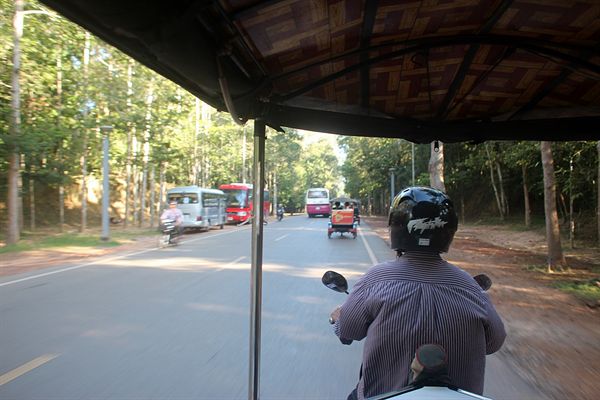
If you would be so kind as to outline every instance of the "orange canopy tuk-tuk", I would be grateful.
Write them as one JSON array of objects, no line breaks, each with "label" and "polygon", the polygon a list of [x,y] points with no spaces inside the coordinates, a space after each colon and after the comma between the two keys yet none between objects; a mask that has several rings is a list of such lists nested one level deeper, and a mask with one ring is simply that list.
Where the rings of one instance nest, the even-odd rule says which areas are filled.
[{"label": "orange canopy tuk-tuk", "polygon": [[351,233],[354,239],[357,237],[357,227],[358,223],[357,216],[354,209],[359,203],[357,200],[349,198],[335,198],[330,201],[331,205],[331,213],[328,228],[328,238],[330,238],[334,232],[339,232],[341,237],[346,232]]}]

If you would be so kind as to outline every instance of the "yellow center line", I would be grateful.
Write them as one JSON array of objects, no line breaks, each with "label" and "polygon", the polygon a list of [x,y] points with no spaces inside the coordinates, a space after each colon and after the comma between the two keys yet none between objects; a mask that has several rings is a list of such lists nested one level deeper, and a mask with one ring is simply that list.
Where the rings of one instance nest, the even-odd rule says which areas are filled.
[{"label": "yellow center line", "polygon": [[0,376],[0,386],[1,386],[46,363],[59,356],[56,354],[46,354],[35,359]]}]

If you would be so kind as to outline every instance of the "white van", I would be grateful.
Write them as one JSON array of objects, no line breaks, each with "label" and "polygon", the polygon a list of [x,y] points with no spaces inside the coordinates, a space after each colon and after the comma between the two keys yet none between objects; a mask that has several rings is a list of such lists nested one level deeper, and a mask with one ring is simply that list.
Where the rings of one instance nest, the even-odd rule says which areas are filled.
[{"label": "white van", "polygon": [[203,188],[196,186],[186,186],[184,187],[177,187],[167,191],[167,204],[173,200],[177,201],[177,208],[181,210],[184,218],[182,226],[186,229],[203,229],[207,230],[214,226],[219,226],[222,230],[226,220],[226,196],[222,190]]}]

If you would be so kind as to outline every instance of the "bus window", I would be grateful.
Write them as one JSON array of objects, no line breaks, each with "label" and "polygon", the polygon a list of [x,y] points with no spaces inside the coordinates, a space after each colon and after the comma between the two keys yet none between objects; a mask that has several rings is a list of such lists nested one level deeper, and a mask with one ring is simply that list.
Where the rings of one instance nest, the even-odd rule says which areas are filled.
[{"label": "bus window", "polygon": [[231,207],[246,207],[246,190],[238,189],[239,190],[231,189],[223,189],[227,197],[226,204]]},{"label": "bus window", "polygon": [[328,199],[330,197],[329,196],[326,190],[316,190],[312,189],[314,190],[309,190],[308,193],[307,197],[310,198],[324,198]]},{"label": "bus window", "polygon": [[213,193],[203,193],[202,200],[203,207],[219,207],[222,198],[223,200],[224,196],[219,194]]},{"label": "bus window", "polygon": [[168,196],[168,202],[174,200],[179,204],[197,204],[198,202],[198,195],[194,193],[170,193]]}]

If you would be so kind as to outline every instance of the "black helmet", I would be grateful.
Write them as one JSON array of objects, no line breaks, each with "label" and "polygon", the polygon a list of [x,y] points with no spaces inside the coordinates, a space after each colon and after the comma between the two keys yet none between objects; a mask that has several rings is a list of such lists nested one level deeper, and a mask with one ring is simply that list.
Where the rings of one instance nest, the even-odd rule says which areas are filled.
[{"label": "black helmet", "polygon": [[423,250],[438,253],[447,252],[457,229],[458,222],[453,204],[449,197],[441,191],[427,187],[409,187],[400,192],[394,199],[390,209],[389,220],[391,243],[391,248],[399,252],[414,250]]}]

